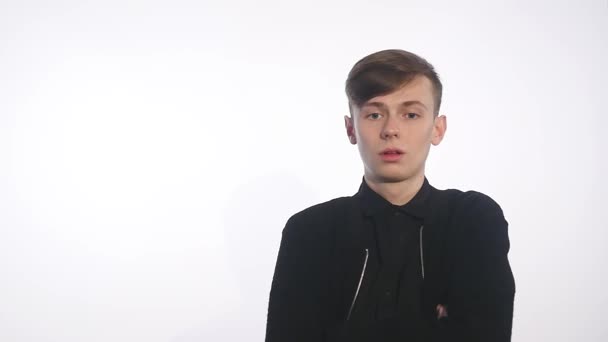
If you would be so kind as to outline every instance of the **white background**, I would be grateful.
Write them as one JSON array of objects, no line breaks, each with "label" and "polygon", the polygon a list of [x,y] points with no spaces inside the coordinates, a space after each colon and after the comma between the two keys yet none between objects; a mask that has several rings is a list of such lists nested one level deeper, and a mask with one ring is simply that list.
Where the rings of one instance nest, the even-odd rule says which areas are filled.
[{"label": "white background", "polygon": [[263,341],[268,295],[281,231],[288,216],[310,205],[356,192],[363,172],[357,149],[348,143],[341,118],[348,112],[343,87],[348,71],[359,58],[378,50],[395,47],[418,53],[435,65],[445,85],[442,113],[448,117],[448,132],[442,144],[432,149],[427,165],[427,178],[437,188],[475,189],[491,196],[501,205],[510,224],[511,261],[517,285],[512,341],[608,341],[608,277],[607,143],[601,135],[607,126],[608,10],[607,1],[399,1],[216,1],[0,1],[0,342],[80,341]]}]

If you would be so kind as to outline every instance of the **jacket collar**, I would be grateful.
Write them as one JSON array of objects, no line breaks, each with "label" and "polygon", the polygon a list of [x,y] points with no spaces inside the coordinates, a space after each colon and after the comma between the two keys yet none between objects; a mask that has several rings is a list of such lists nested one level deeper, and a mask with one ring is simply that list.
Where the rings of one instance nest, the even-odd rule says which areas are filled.
[{"label": "jacket collar", "polygon": [[363,177],[360,187],[356,195],[360,199],[361,207],[365,216],[373,216],[380,215],[396,211],[401,211],[407,214],[423,219],[427,216],[428,210],[429,197],[432,191],[432,187],[425,176],[424,181],[421,187],[414,197],[407,203],[401,206],[395,205],[385,199],[380,195],[371,189]]}]

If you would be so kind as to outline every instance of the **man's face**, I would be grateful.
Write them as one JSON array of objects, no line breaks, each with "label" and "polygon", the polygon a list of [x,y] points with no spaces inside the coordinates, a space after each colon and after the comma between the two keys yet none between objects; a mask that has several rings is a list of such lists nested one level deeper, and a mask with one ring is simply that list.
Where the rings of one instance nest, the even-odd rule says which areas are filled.
[{"label": "man's face", "polygon": [[401,88],[391,93],[372,98],[366,102],[359,108],[353,105],[352,118],[345,115],[345,124],[350,143],[357,144],[364,165],[366,179],[375,182],[399,182],[414,177],[423,175],[425,163],[431,144],[437,145],[441,142],[447,126],[445,116],[435,117],[432,84],[429,79],[423,76],[418,76]]}]

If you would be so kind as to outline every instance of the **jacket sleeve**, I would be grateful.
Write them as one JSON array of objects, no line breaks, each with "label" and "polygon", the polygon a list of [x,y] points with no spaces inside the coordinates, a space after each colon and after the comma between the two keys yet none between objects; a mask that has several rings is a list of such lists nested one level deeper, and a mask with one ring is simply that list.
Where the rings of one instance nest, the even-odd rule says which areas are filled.
[{"label": "jacket sleeve", "polygon": [[297,214],[289,219],[283,231],[270,292],[266,331],[266,342],[295,342],[300,341],[313,342],[322,341],[323,337],[321,298],[323,279],[323,259],[319,246],[323,244],[321,237],[314,233],[315,226]]},{"label": "jacket sleeve", "polygon": [[451,268],[449,284],[448,325],[452,341],[483,342],[509,342],[511,337],[515,283],[507,255],[509,250],[508,224],[499,205],[489,197],[480,193],[471,191],[464,194],[464,198],[453,216],[453,225],[458,228],[453,231],[452,242]]}]

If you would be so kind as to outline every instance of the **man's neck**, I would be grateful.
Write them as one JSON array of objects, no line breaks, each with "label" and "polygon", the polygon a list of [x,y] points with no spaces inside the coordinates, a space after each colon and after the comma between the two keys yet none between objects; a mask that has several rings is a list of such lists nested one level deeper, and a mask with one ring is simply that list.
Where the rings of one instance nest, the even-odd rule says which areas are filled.
[{"label": "man's neck", "polygon": [[420,173],[420,174],[402,181],[400,182],[385,182],[377,181],[370,177],[364,176],[365,181],[370,188],[392,204],[401,206],[409,202],[418,192],[421,188],[424,182],[424,173]]}]

